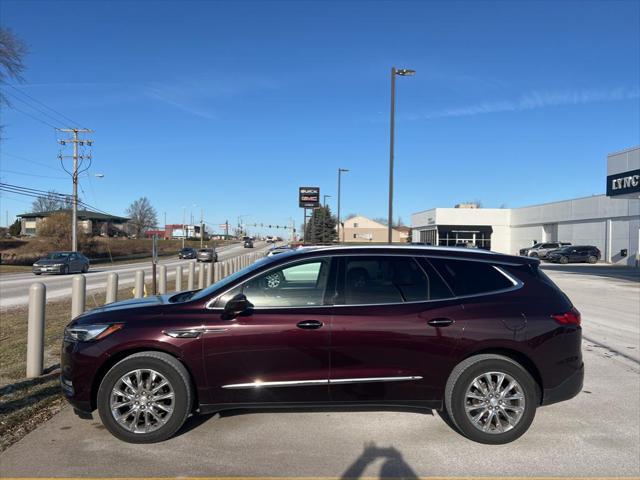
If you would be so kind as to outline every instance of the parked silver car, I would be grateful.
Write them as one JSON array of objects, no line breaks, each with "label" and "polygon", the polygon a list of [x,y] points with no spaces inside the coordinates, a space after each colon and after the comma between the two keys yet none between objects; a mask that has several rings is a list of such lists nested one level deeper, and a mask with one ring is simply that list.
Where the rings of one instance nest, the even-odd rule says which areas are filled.
[{"label": "parked silver car", "polygon": [[210,248],[203,248],[197,250],[196,258],[197,262],[217,262],[218,258],[217,253],[214,249]]},{"label": "parked silver car", "polygon": [[571,245],[571,243],[567,242],[548,242],[544,243],[538,243],[529,248],[519,250],[520,255],[532,257],[537,258],[546,258],[549,252],[563,247]]}]

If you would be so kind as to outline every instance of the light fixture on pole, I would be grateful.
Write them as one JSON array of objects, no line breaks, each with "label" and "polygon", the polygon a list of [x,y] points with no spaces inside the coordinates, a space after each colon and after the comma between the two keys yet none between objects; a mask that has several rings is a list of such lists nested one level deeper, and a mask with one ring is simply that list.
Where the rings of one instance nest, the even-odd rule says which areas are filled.
[{"label": "light fixture on pole", "polygon": [[395,79],[396,75],[401,76],[412,76],[415,74],[415,70],[407,69],[397,69],[394,67],[391,68],[391,97],[390,120],[390,151],[389,174],[389,195],[388,218],[388,243],[392,243],[393,213],[393,197],[394,175],[394,141],[395,119]]},{"label": "light fixture on pole", "polygon": [[[341,199],[341,174],[349,171],[348,169],[338,168],[338,178],[337,211],[337,224],[338,242],[340,242],[341,240],[340,232],[342,231],[342,226],[340,217]],[[342,234],[342,242],[344,239],[344,234]]]}]

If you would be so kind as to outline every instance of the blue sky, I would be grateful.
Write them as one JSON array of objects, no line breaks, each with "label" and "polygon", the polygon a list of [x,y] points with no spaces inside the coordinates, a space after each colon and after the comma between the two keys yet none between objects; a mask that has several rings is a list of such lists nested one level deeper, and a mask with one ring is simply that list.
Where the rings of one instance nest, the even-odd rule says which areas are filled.
[{"label": "blue sky", "polygon": [[[146,195],[158,211],[160,222],[181,223],[184,207],[216,224],[248,213],[247,222],[286,223],[291,216],[300,224],[303,212],[297,206],[297,186],[318,185],[335,209],[337,167],[351,169],[343,178],[342,214],[359,213],[372,217],[387,216],[389,71],[392,65],[417,69],[416,77],[397,79],[396,184],[395,211],[408,223],[412,212],[478,199],[487,207],[518,206],[604,193],[607,153],[640,144],[640,3],[636,1],[546,2],[205,2],[1,1],[0,20],[30,44],[22,90],[93,131],[93,173],[104,173],[104,178],[82,178],[83,200],[113,214],[123,214],[132,200]],[[2,182],[69,193],[71,187],[56,158],[59,149],[53,129],[15,110],[3,108],[4,139],[0,147]],[[1,198],[2,219],[30,209],[29,199],[7,194]],[[15,100],[13,105],[26,111],[29,107]]]}]

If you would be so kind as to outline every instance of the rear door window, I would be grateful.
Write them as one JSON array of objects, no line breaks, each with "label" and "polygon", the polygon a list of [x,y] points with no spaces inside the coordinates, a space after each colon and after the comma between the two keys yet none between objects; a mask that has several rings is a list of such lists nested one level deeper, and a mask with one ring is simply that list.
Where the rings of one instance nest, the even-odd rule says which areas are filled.
[{"label": "rear door window", "polygon": [[377,256],[355,256],[345,258],[342,271],[343,279],[343,304],[350,305],[397,303],[426,301],[441,298],[447,298],[452,295],[434,271],[429,277],[415,259],[411,257]]},{"label": "rear door window", "polygon": [[488,293],[506,289],[513,287],[514,283],[495,267],[489,263],[465,260],[434,258],[429,258],[429,261],[440,274],[451,288],[456,296],[474,295]]}]

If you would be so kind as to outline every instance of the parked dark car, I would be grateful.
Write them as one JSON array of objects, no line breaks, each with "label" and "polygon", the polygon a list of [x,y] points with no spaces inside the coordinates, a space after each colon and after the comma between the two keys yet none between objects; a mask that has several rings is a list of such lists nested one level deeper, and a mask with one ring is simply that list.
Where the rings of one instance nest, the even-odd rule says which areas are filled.
[{"label": "parked dark car", "polygon": [[197,252],[196,258],[197,262],[217,262],[218,257],[217,253],[214,249],[210,248],[201,248]]},{"label": "parked dark car", "polygon": [[551,262],[564,264],[577,262],[595,264],[601,257],[601,252],[596,246],[583,246],[579,245],[577,246],[568,246],[552,251],[548,254],[546,259]]},{"label": "parked dark car", "polygon": [[202,290],[123,301],[96,308],[75,318],[65,329],[61,365],[62,392],[84,418],[97,408],[104,425],[114,436],[129,442],[148,443],[171,438],[190,414],[259,407],[392,408],[429,411],[435,408],[452,428],[474,441],[497,445],[513,441],[528,429],[539,406],[570,399],[581,390],[583,379],[580,315],[569,300],[539,268],[539,260],[478,250],[432,247],[307,247],[264,259]]},{"label": "parked dark car", "polygon": [[538,258],[546,258],[547,254],[551,251],[561,248],[565,246],[569,246],[572,244],[568,242],[548,242],[544,243],[538,243],[529,248],[521,249],[518,254]]},{"label": "parked dark car", "polygon": [[243,244],[244,248],[254,248],[254,242],[253,238],[249,237],[245,237],[244,240]]},{"label": "parked dark car", "polygon": [[186,247],[184,248],[183,248],[179,251],[178,256],[181,259],[195,259],[197,254],[196,250],[194,248]]},{"label": "parked dark car", "polygon": [[35,275],[39,275],[43,273],[48,273],[65,274],[77,272],[84,273],[88,272],[90,267],[90,263],[89,259],[79,252],[62,251],[60,252],[53,252],[35,262],[32,267],[32,270]]}]

